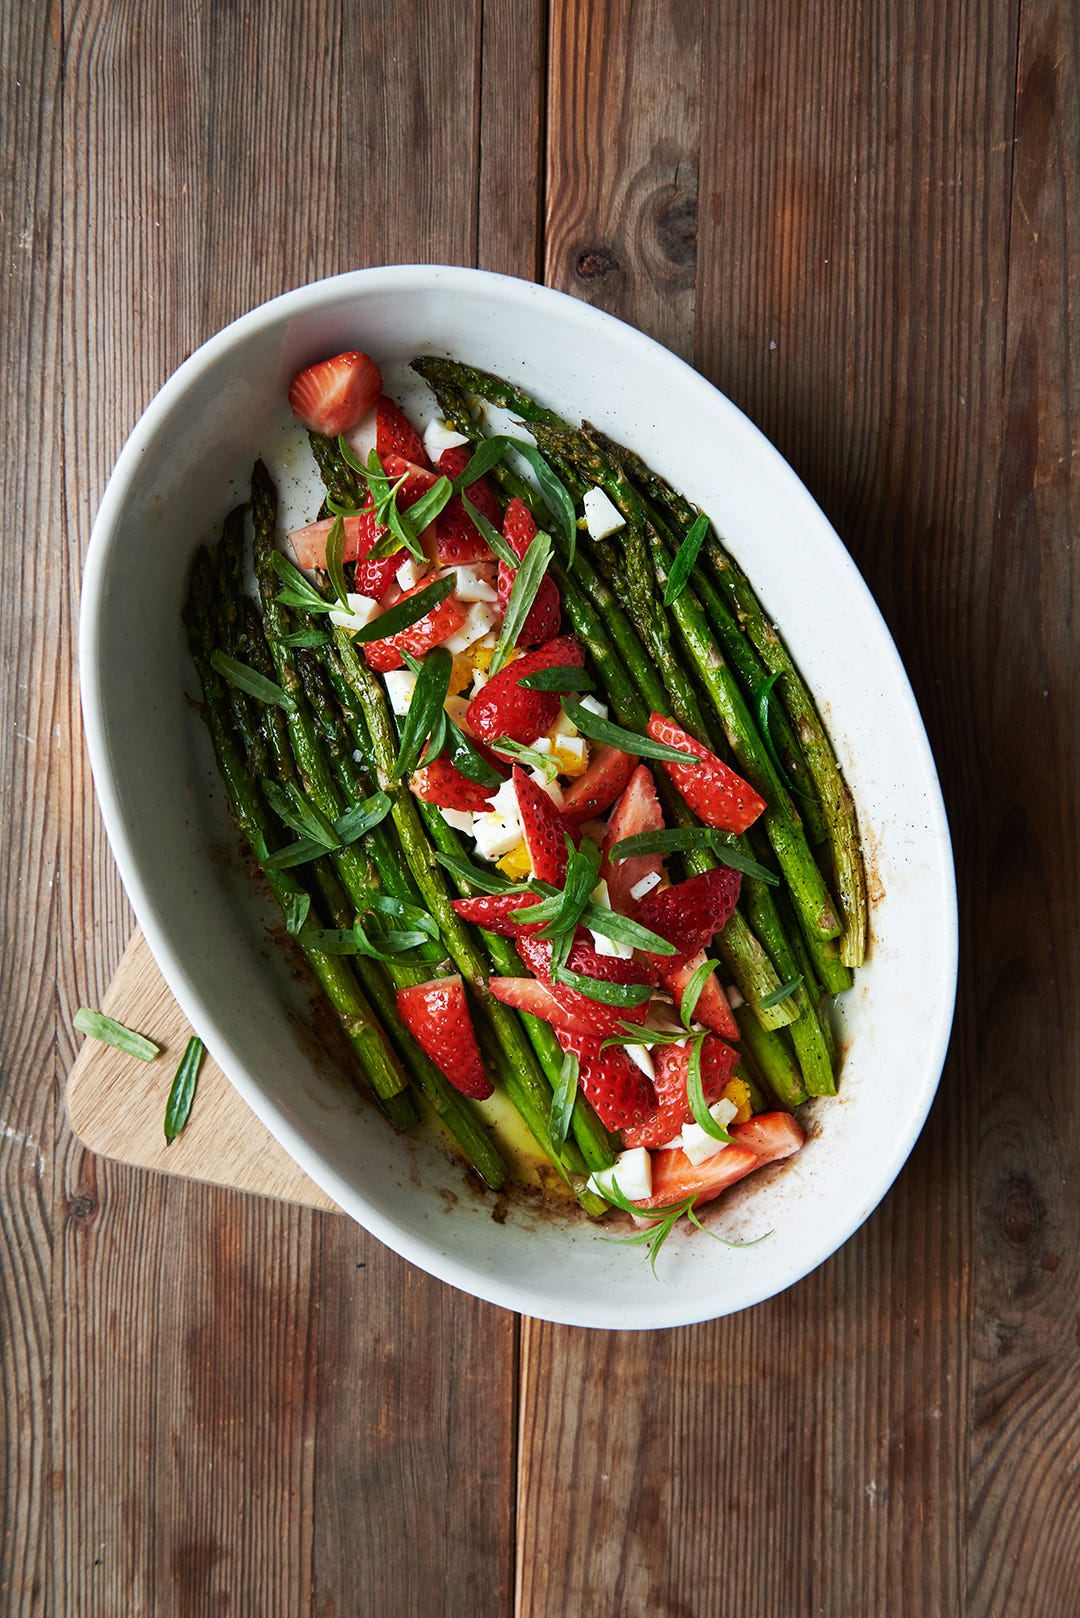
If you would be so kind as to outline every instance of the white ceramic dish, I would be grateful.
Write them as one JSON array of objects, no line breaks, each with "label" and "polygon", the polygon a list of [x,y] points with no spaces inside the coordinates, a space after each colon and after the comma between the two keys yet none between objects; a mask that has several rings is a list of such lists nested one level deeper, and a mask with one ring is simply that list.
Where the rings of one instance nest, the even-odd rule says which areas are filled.
[{"label": "white ceramic dish", "polygon": [[[792,471],[748,420],[688,366],[636,331],[580,302],[531,284],[464,269],[412,266],[364,270],[305,287],[256,309],[208,341],[168,380],[130,436],[106,490],[90,543],[82,598],[80,662],[86,732],[106,829],[134,909],[172,992],[246,1101],[308,1173],[352,1216],[405,1258],[471,1294],[538,1317],[593,1327],[656,1329],[711,1318],[760,1302],[807,1274],[847,1239],[885,1194],[919,1134],[937,1086],[951,1024],[956,972],[955,892],[948,832],[933,761],[903,668],[874,603],[834,532]],[[710,513],[776,619],[820,702],[858,803],[874,891],[872,956],[840,1011],[846,1054],[839,1098],[816,1106],[812,1138],[793,1162],[761,1173],[730,1192],[712,1227],[729,1236],[772,1235],[741,1251],[681,1230],[666,1245],[655,1281],[640,1249],[616,1244],[589,1222],[512,1207],[503,1224],[493,1220],[490,1202],[466,1192],[460,1168],[424,1139],[404,1142],[312,1060],[297,1022],[295,989],[265,937],[266,913],[236,860],[206,735],[183,698],[194,686],[179,616],[194,546],[214,534],[234,493],[244,488],[253,460],[288,427],[287,384],[303,364],[353,346],[395,363],[421,352],[449,353],[514,377],[571,418],[587,417],[636,449]]]}]

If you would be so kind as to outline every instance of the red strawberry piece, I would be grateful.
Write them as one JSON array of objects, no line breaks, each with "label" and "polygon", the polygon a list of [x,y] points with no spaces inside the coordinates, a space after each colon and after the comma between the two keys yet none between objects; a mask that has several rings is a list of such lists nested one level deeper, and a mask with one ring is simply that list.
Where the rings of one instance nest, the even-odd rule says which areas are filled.
[{"label": "red strawberry piece", "polygon": [[[452,594],[442,600],[429,613],[409,627],[389,637],[364,643],[364,654],[370,667],[381,672],[400,667],[404,661],[402,649],[419,658],[457,632],[465,621],[465,610]],[[410,590],[403,593],[399,600],[405,600],[427,587],[430,581],[425,580]]]},{"label": "red strawberry piece", "polygon": [[626,915],[635,915],[639,901],[632,897],[631,890],[648,875],[663,876],[663,865],[661,855],[639,855],[613,864],[609,855],[615,844],[629,837],[662,830],[664,826],[663,814],[657,796],[652,773],[646,765],[640,764],[635,769],[611,813],[603,842],[604,857],[601,872],[606,881],[612,908]]},{"label": "red strawberry piece", "polygon": [[308,429],[333,438],[347,432],[369,412],[382,392],[382,378],[378,367],[368,355],[358,351],[348,351],[317,363],[300,372],[294,379],[289,390],[289,402],[294,414]]},{"label": "red strawberry piece", "polygon": [[459,496],[452,496],[435,522],[437,556],[441,565],[459,565],[480,562],[494,563],[494,554],[468,515]]},{"label": "red strawberry piece", "polygon": [[437,482],[437,474],[424,466],[392,452],[381,459],[387,477],[395,484],[401,479],[405,480],[395,497],[398,509],[403,511],[413,504]]},{"label": "red strawberry piece", "polygon": [[489,980],[489,989],[498,1000],[518,1010],[527,1012],[551,1024],[585,1033],[593,1033],[593,1023],[566,1011],[550,986],[535,978],[508,978],[494,977]]},{"label": "red strawberry piece", "polygon": [[[670,887],[647,895],[639,907],[637,918],[641,925],[658,934],[678,949],[680,962],[702,950],[728,921],[737,903],[741,886],[741,874],[727,867],[720,866]],[[669,972],[676,963],[668,956],[663,969]]]},{"label": "red strawberry piece", "polygon": [[601,744],[591,759],[586,771],[571,784],[564,797],[563,816],[571,825],[580,825],[606,811],[625,789],[637,765],[637,758],[609,744]]},{"label": "red strawberry piece", "polygon": [[[503,520],[502,509],[498,496],[486,476],[482,476],[468,485],[464,492],[472,505],[496,528],[500,528]],[[457,479],[468,464],[473,452],[473,445],[452,446],[444,451],[438,462],[439,471],[452,480]]]},{"label": "red strawberry piece", "polygon": [[636,1206],[646,1210],[678,1205],[693,1194],[696,1207],[716,1197],[729,1186],[765,1164],[791,1156],[800,1149],[805,1137],[794,1119],[783,1113],[766,1113],[732,1129],[736,1142],[695,1167],[681,1150],[658,1151],[652,1157],[652,1193],[649,1198],[636,1200]]},{"label": "red strawberry piece", "polygon": [[[344,540],[343,561],[357,563],[356,592],[379,601],[387,590],[406,553],[402,548],[386,557],[371,561],[367,560],[368,554],[385,530],[376,525],[373,510],[369,509],[343,518]],[[290,533],[289,538],[298,566],[305,569],[324,569],[326,562],[326,541],[334,519],[324,519]]]},{"label": "red strawberry piece", "polygon": [[[490,810],[492,800],[498,790],[498,786],[485,786],[467,779],[443,754],[417,772],[411,777],[410,786],[416,796],[441,808],[483,813]],[[484,756],[500,767],[500,762],[484,749]]]},{"label": "red strawberry piece", "polygon": [[[632,1134],[624,1137],[624,1144],[630,1147],[659,1147],[674,1137],[684,1125],[694,1121],[687,1093],[690,1050],[688,1046],[665,1046],[654,1052],[656,1108]],[[701,1067],[703,1095],[709,1106],[720,1099],[725,1085],[732,1077],[739,1059],[737,1052],[721,1040],[709,1036],[703,1041]]]},{"label": "red strawberry piece", "polygon": [[526,690],[518,683],[523,677],[550,667],[569,665],[580,667],[584,665],[584,653],[574,636],[563,636],[517,658],[487,682],[468,707],[468,724],[473,735],[492,741],[503,735],[526,745],[550,729],[560,711],[559,693]]},{"label": "red strawberry piece", "polygon": [[561,887],[565,880],[568,856],[561,816],[547,793],[520,767],[514,766],[513,777],[525,842],[535,879]]},{"label": "red strawberry piece", "polygon": [[[740,1039],[740,1031],[725,993],[714,972],[706,980],[697,1000],[693,1013],[693,1020],[726,1039],[736,1040]],[[681,1014],[683,993],[694,973],[706,961],[705,950],[700,950],[697,954],[672,966],[657,959],[661,983],[672,995]]]},{"label": "red strawberry piece", "polygon": [[601,1048],[602,1038],[559,1027],[556,1031],[562,1049],[575,1052],[579,1060],[579,1085],[605,1127],[612,1130],[625,1130],[640,1122],[649,1112],[652,1102],[649,1083],[645,1076],[620,1047]]},{"label": "red strawberry piece", "polygon": [[385,394],[379,398],[376,410],[376,449],[384,466],[387,455],[394,455],[429,470],[431,465],[419,435],[397,403]]},{"label": "red strawberry piece", "polygon": [[682,765],[665,761],[663,767],[686,802],[706,825],[717,829],[739,833],[748,829],[766,809],[766,802],[746,781],[671,720],[652,713],[646,732],[654,740],[696,757],[697,762]]},{"label": "red strawberry piece", "polygon": [[[550,575],[546,575],[541,581],[532,605],[514,644],[527,647],[539,645],[557,635],[561,620],[561,598],[557,587]],[[509,503],[503,521],[503,534],[520,561],[525,555],[538,530],[529,508],[516,496]],[[499,602],[504,611],[509,600],[517,572],[500,559],[497,584]]]},{"label": "red strawberry piece", "polygon": [[511,919],[511,913],[524,908],[537,901],[526,894],[501,894],[481,895],[452,901],[452,906],[464,919],[499,935],[514,938],[527,935],[538,930],[544,923],[524,923]]},{"label": "red strawberry piece", "polygon": [[[519,954],[536,976],[550,987],[563,1012],[563,1022],[595,1032],[599,1038],[618,1032],[619,1022],[641,1023],[648,1015],[649,1001],[630,1007],[614,1006],[597,1000],[561,982],[551,983],[551,944],[528,934],[516,940]],[[655,970],[640,960],[598,955],[583,935],[576,940],[569,953],[567,965],[571,971],[604,983],[654,986],[657,980]]]},{"label": "red strawberry piece", "polygon": [[415,1040],[460,1094],[483,1101],[493,1093],[493,1087],[484,1070],[472,1025],[461,976],[457,974],[396,990],[398,1013]]}]

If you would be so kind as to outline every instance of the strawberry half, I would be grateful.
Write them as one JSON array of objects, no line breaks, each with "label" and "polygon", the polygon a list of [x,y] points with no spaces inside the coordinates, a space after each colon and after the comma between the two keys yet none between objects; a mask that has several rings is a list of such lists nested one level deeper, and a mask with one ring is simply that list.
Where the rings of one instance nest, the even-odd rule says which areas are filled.
[{"label": "strawberry half", "polygon": [[703,950],[728,921],[736,906],[741,888],[741,875],[729,867],[719,866],[663,890],[646,895],[636,915],[640,924],[664,938],[679,950],[679,963],[666,958],[665,971]]},{"label": "strawberry half", "polygon": [[396,990],[397,1009],[405,1025],[421,1047],[459,1093],[483,1101],[493,1093],[493,1087],[482,1065],[461,977],[457,974]]},{"label": "strawberry half", "polygon": [[730,1185],[769,1162],[779,1161],[792,1155],[800,1149],[805,1138],[800,1126],[789,1114],[764,1113],[731,1130],[736,1142],[696,1167],[680,1150],[658,1151],[652,1157],[652,1195],[646,1199],[635,1199],[635,1205],[643,1210],[658,1209],[679,1204],[693,1194],[696,1207],[716,1197]]},{"label": "strawberry half", "polygon": [[475,925],[505,937],[516,938],[536,932],[544,923],[522,923],[511,919],[511,913],[525,908],[536,901],[527,895],[500,893],[453,900],[451,905],[459,915]]},{"label": "strawberry half", "polygon": [[[547,573],[541,581],[532,605],[514,644],[526,647],[541,645],[558,634],[561,620],[561,598],[555,581]],[[538,531],[531,513],[523,501],[516,497],[509,502],[503,521],[503,535],[521,561]],[[504,613],[512,591],[516,571],[500,560],[497,581],[498,599]]]},{"label": "strawberry half", "polygon": [[741,777],[671,720],[653,712],[646,730],[650,738],[697,757],[698,762],[682,765],[664,760],[663,767],[686,802],[706,825],[717,829],[741,833],[754,823],[767,807],[764,799]]},{"label": "strawberry half", "polygon": [[467,715],[469,728],[473,735],[491,741],[503,735],[526,745],[550,729],[560,711],[559,693],[526,690],[519,683],[521,678],[547,668],[565,665],[584,666],[584,653],[574,636],[563,636],[513,661],[487,682],[470,704]]},{"label": "strawberry half", "polygon": [[[465,610],[453,595],[443,598],[429,613],[409,627],[389,637],[364,643],[364,654],[369,666],[380,673],[401,667],[404,662],[402,651],[407,651],[419,659],[458,631],[465,620]],[[430,580],[424,580],[412,589],[403,593],[398,600],[405,600],[428,587]]]},{"label": "strawberry half", "polygon": [[[464,493],[474,507],[496,528],[500,528],[503,520],[502,508],[497,494],[486,476],[481,476],[468,486]],[[453,481],[458,478],[470,461],[473,451],[473,445],[450,446],[437,461],[440,473]]]},{"label": "strawberry half", "polygon": [[[673,1138],[683,1126],[694,1120],[687,1093],[690,1046],[665,1046],[654,1053],[656,1109],[641,1124],[623,1137],[626,1147],[657,1148]],[[738,1053],[720,1039],[708,1037],[703,1040],[701,1068],[703,1094],[709,1106],[720,1099],[725,1085],[733,1075],[739,1059]]]},{"label": "strawberry half", "polygon": [[557,1036],[563,1049],[575,1053],[579,1060],[579,1085],[602,1123],[610,1130],[625,1130],[640,1122],[649,1111],[652,1101],[648,1079],[619,1046],[601,1050],[602,1038],[558,1027]]},{"label": "strawberry half", "polygon": [[[726,1039],[739,1040],[740,1030],[726,995],[714,972],[706,980],[701,990],[693,1012],[693,1020]],[[690,980],[706,958],[704,948],[695,955],[681,961],[677,965],[661,964],[657,957],[661,983],[674,997],[681,1015],[683,993]]]},{"label": "strawberry half", "polygon": [[395,484],[400,479],[405,479],[396,496],[396,502],[399,510],[403,511],[416,502],[437,480],[438,475],[428,467],[392,452],[381,458],[385,475]]},{"label": "strawberry half", "polygon": [[[437,551],[439,561],[444,565],[455,565],[494,560],[493,554],[466,511],[460,496],[454,495],[436,521]],[[494,527],[499,528],[502,521],[501,506],[488,480],[482,476],[464,491],[466,498]],[[439,472],[452,480],[456,479],[466,467],[473,452],[472,445],[459,445],[446,449],[438,461]]]},{"label": "strawberry half", "polygon": [[348,351],[317,363],[300,372],[294,379],[289,390],[289,402],[295,416],[310,430],[332,438],[349,431],[369,412],[382,392],[382,378],[378,367],[368,355],[358,351]]},{"label": "strawberry half", "polygon": [[383,464],[388,455],[398,456],[425,469],[431,469],[431,464],[420,437],[404,413],[392,398],[384,394],[378,400],[376,411],[376,449]]},{"label": "strawberry half", "polygon": [[[490,810],[492,800],[498,790],[498,786],[487,786],[471,781],[458,770],[444,754],[440,754],[432,763],[418,770],[410,780],[410,788],[416,796],[441,808],[482,813]],[[474,743],[487,761],[500,770],[506,770],[503,762],[482,745]]]},{"label": "strawberry half", "polygon": [[635,916],[639,901],[632,897],[631,890],[648,875],[663,876],[663,863],[660,855],[640,855],[615,863],[610,860],[611,848],[628,837],[660,831],[664,828],[664,821],[651,770],[641,763],[633,771],[610,816],[603,842],[604,858],[600,873],[606,879],[612,908],[626,915]]},{"label": "strawberry half", "polygon": [[637,758],[610,744],[602,744],[592,758],[584,774],[574,781],[565,794],[562,815],[572,825],[580,825],[606,811],[625,789],[637,765]]},{"label": "strawberry half", "polygon": [[519,765],[513,768],[513,778],[525,843],[530,859],[534,879],[562,888],[566,874],[568,855],[561,815],[546,792]]},{"label": "strawberry half", "polygon": [[[529,935],[517,939],[518,953],[529,968],[549,989],[562,1010],[564,1022],[594,1032],[600,1039],[616,1032],[620,1022],[642,1023],[648,1014],[649,1001],[630,1007],[613,1006],[586,995],[562,983],[551,983],[551,943]],[[654,986],[657,980],[655,970],[647,963],[639,960],[599,955],[583,937],[578,937],[570,951],[566,965],[571,971],[604,983]]]}]

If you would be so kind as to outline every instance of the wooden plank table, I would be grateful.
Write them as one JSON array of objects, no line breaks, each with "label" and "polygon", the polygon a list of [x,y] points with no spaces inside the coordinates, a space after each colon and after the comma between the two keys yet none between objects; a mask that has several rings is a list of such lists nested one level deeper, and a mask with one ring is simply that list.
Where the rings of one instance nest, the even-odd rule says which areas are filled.
[{"label": "wooden plank table", "polygon": [[[1061,0],[737,6],[650,0],[395,0],[237,6],[10,0],[3,13],[2,344],[7,516],[0,593],[0,933],[4,976],[0,1048],[0,1611],[57,1618],[399,1614],[771,1618],[1076,1614],[1080,1575],[1078,1003],[1077,310],[1080,15]],[[133,925],[100,829],[81,741],[74,642],[81,562],[96,502],[124,437],[155,389],[194,346],[246,307],[308,278],[398,260],[471,264],[545,280],[631,320],[693,362],[764,427],[822,503],[869,581],[905,658],[936,749],[954,828],[962,900],[963,972],[953,1049],[930,1123],[892,1194],[841,1253],[789,1293],[738,1317],[669,1333],[601,1335],[514,1319],[410,1269],[342,1216],[109,1162],[83,1150],[66,1125],[61,1093],[75,1054],[74,1007],[102,1002]]]}]

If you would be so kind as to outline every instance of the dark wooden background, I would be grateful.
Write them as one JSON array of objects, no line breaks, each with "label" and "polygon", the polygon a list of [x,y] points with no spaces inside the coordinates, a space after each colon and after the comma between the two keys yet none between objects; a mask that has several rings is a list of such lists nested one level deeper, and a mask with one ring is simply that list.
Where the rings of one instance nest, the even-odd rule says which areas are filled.
[{"label": "dark wooden background", "polygon": [[[675,0],[272,0],[8,0],[0,9],[2,91],[0,339],[6,465],[0,639],[0,1065],[0,1612],[52,1618],[428,1614],[541,1618],[929,1618],[957,1614],[1065,1618],[1080,1611],[1080,1418],[1077,641],[1077,307],[1080,14],[1064,0],[762,0],[762,4]],[[79,1149],[60,1106],[77,1003],[98,1003],[132,925],[95,810],[78,717],[75,631],[81,560],[102,486],[126,433],[161,382],[197,343],[252,304],[307,279],[372,262],[449,261],[539,278],[628,318],[693,362],[757,420],[808,483],[856,557],[895,634],[926,716],[953,821],[961,894],[964,963],[956,1029],[940,1096],[914,1155],[885,1204],[835,1258],[786,1295],[736,1318],[664,1334],[605,1336],[518,1320],[415,1273],[346,1221],[109,1165]]]}]

